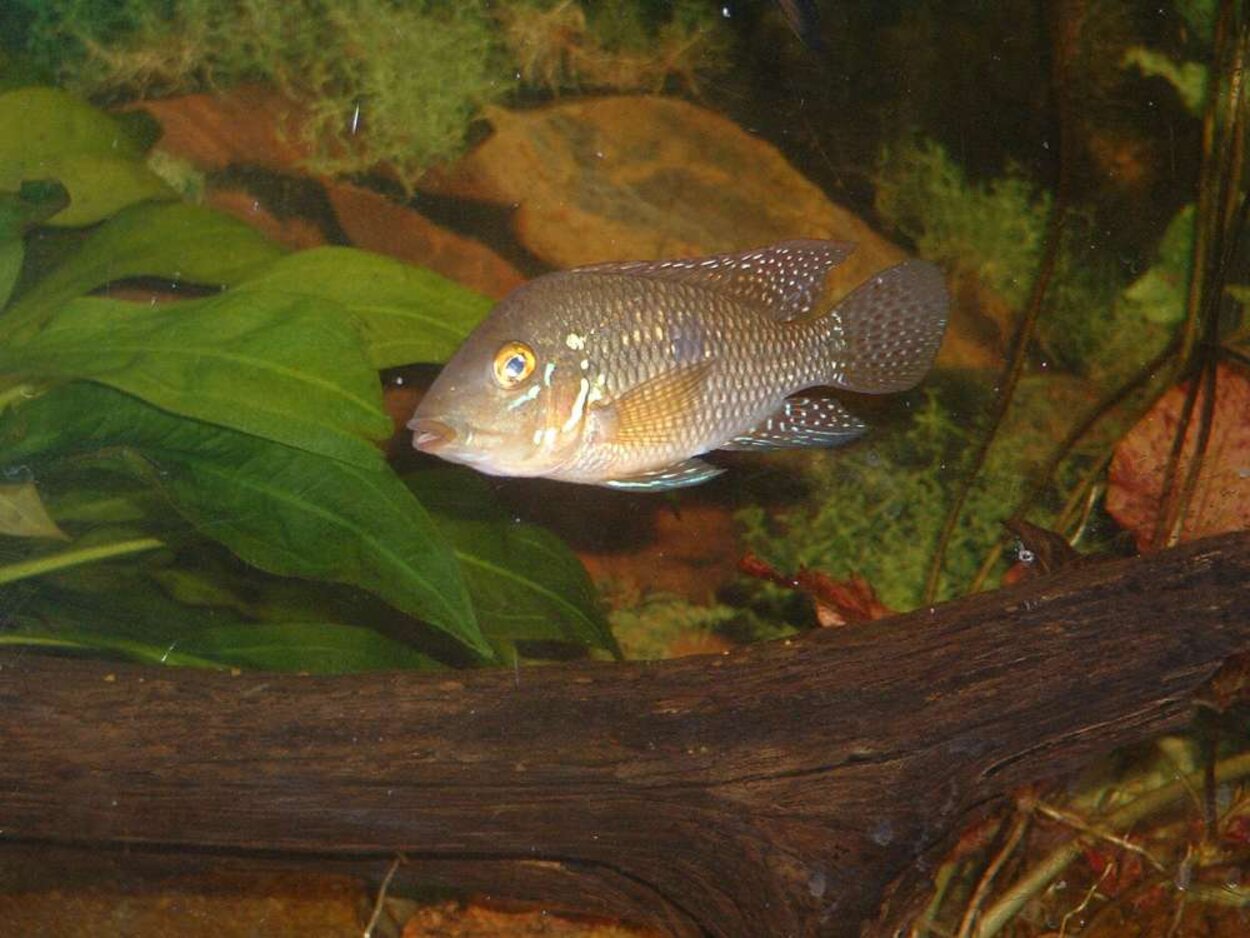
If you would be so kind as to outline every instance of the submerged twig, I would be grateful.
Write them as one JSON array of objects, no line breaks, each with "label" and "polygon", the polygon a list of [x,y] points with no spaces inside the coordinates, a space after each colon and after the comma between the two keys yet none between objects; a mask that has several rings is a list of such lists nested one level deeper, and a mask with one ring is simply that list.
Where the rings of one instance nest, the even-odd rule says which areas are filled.
[{"label": "submerged twig", "polygon": [[974,484],[983,469],[990,449],[1014,397],[1047,291],[1057,265],[1065,228],[1070,186],[1070,171],[1065,142],[1071,135],[1072,119],[1072,102],[1067,78],[1082,17],[1069,14],[1069,7],[1079,10],[1084,0],[1070,0],[1056,4],[1052,21],[1056,42],[1050,84],[1056,101],[1056,145],[1058,176],[1055,195],[1048,218],[1042,258],[1022,318],[1015,331],[1008,360],[990,416],[942,525],[925,585],[925,603],[935,600],[951,537]]},{"label": "submerged twig", "polygon": [[[1015,916],[1028,900],[1039,894],[1081,854],[1091,834],[1082,832],[1053,850],[1015,883],[983,914],[975,938],[990,938]],[[1107,834],[1128,830],[1144,819],[1159,812],[1204,782],[1206,769],[1200,769],[1171,783],[1152,790],[1089,826],[1096,831]],[[1215,767],[1214,780],[1221,785],[1250,775],[1250,752],[1224,760]]]},{"label": "submerged twig", "polygon": [[[1215,36],[1215,59],[1219,70],[1203,122],[1203,151],[1191,278],[1180,356],[1195,376],[1188,389],[1164,473],[1161,503],[1152,541],[1157,546],[1173,545],[1180,540],[1189,505],[1195,492],[1214,422],[1217,388],[1216,373],[1221,347],[1219,315],[1226,282],[1226,273],[1236,253],[1246,220],[1247,200],[1239,188],[1244,165],[1246,122],[1245,70],[1250,51],[1250,22],[1234,0],[1223,0]],[[1180,478],[1186,441],[1199,394],[1203,402],[1193,452]]]}]

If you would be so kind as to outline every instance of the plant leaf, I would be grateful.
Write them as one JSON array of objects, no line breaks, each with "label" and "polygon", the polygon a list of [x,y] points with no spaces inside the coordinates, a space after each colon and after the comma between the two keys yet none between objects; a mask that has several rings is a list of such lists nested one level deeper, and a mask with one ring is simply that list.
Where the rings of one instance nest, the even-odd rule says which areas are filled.
[{"label": "plant leaf", "polygon": [[69,539],[50,517],[41,499],[37,487],[31,482],[13,484],[0,484],[0,534],[17,537],[46,538],[65,540]]},{"label": "plant leaf", "polygon": [[438,666],[434,660],[410,647],[370,629],[333,623],[301,622],[297,623],[244,623],[217,627],[198,632],[178,645],[177,652],[225,664],[272,671],[297,671],[325,674],[401,668],[410,669],[425,669]]},{"label": "plant leaf", "polygon": [[0,326],[10,331],[19,323],[25,327],[43,320],[66,301],[86,294],[113,281],[140,276],[162,277],[172,281],[227,287],[263,269],[285,253],[283,249],[229,215],[184,203],[144,203],[127,208],[99,226],[70,257],[48,273],[17,299]]},{"label": "plant leaf", "polygon": [[341,247],[321,247],[288,255],[242,284],[240,290],[322,297],[335,300],[349,310],[363,338],[371,363],[378,369],[419,362],[444,362],[490,309],[492,301],[426,269],[367,252]]},{"label": "plant leaf", "polygon": [[7,303],[20,274],[25,255],[23,236],[26,229],[46,219],[67,205],[69,197],[65,188],[58,183],[38,182],[24,182],[16,192],[0,191],[0,309]]},{"label": "plant leaf", "polygon": [[24,180],[57,179],[70,192],[70,205],[51,218],[50,224],[72,226],[92,224],[133,203],[149,199],[172,198],[174,193],[142,163],[142,151],[112,118],[70,94],[52,88],[25,88],[0,94],[0,190],[15,190]]},{"label": "plant leaf", "polygon": [[377,451],[367,441],[388,437],[392,426],[382,411],[381,392],[375,373],[364,359],[359,340],[336,305],[310,298],[226,294],[208,299],[150,306],[91,298],[78,299],[64,306],[27,340],[0,345],[0,370],[31,377],[85,378],[111,385],[168,410],[367,467],[377,464]]},{"label": "plant leaf", "polygon": [[112,458],[114,467],[150,480],[202,535],[217,540],[246,562],[271,573],[332,581],[368,589],[400,610],[416,616],[487,658],[492,653],[479,628],[455,557],[424,509],[378,455],[372,468],[349,464],[200,422],[177,418],[131,397],[97,385],[77,382],[57,388],[23,406],[0,428],[0,443],[9,460],[31,467],[37,477],[69,456]]},{"label": "plant leaf", "polygon": [[6,303],[20,274],[25,256],[24,241],[20,237],[7,240],[0,240],[0,309]]},{"label": "plant leaf", "polygon": [[603,648],[619,656],[619,651],[588,575],[578,558],[557,537],[541,527],[512,521],[496,504],[485,481],[470,472],[437,469],[413,474],[404,479],[424,504],[459,558],[484,633],[495,640],[557,640]]}]

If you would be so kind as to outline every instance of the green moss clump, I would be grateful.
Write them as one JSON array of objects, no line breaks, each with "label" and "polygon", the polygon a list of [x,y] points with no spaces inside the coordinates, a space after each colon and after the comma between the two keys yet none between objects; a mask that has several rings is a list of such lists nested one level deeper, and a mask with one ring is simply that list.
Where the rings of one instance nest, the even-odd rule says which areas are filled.
[{"label": "green moss clump", "polygon": [[[979,433],[977,415],[984,413],[989,399],[984,391],[931,378],[909,420],[874,431],[865,442],[843,452],[812,454],[804,473],[809,495],[800,506],[776,516],[755,505],[737,513],[745,545],[779,570],[791,572],[806,566],[842,579],[856,572],[867,579],[883,602],[900,612],[920,606],[940,530],[966,468],[965,459]],[[1010,515],[1062,431],[1063,416],[1086,404],[1082,383],[1048,377],[1027,379],[1018,390],[1017,403],[969,497],[950,542],[938,598],[949,598],[966,590],[991,549],[1004,538],[1003,520]],[[1064,466],[1041,509],[1054,509],[1075,484],[1088,459],[1079,455]],[[756,584],[754,591],[764,613],[783,616],[790,612],[790,593],[768,584]]]},{"label": "green moss clump", "polygon": [[647,592],[610,580],[596,584],[609,609],[608,617],[611,630],[626,658],[633,660],[656,660],[668,658],[680,653],[683,645],[689,650],[713,650],[720,641],[729,645],[745,644],[793,635],[797,630],[774,616],[763,618],[750,609],[720,602],[696,603],[683,596],[661,591]]},{"label": "green moss clump", "polygon": [[1012,305],[1019,306],[1025,301],[1031,278],[1040,257],[1050,199],[1020,172],[1011,168],[1004,177],[983,185],[972,183],[939,143],[923,140],[885,148],[877,166],[876,209],[893,227],[914,241],[921,256],[969,271]]},{"label": "green moss clump", "polygon": [[500,7],[498,16],[504,28],[504,39],[524,85],[554,94],[569,90],[660,91],[671,81],[694,91],[702,74],[724,68],[730,35],[712,7],[697,0],[679,0],[669,3],[631,3],[560,0],[521,0]]},{"label": "green moss clump", "polygon": [[514,85],[485,0],[463,0],[454,4],[381,0],[293,0],[283,4],[254,0],[186,0],[176,3],[124,0],[106,5],[85,0],[18,0],[29,8],[29,46],[33,54],[55,69],[66,86],[100,100],[197,91],[252,81],[266,82],[283,91],[310,113],[305,129],[313,149],[313,169],[353,173],[386,161],[408,179],[431,163],[454,156],[461,149],[469,123],[481,106],[506,94]]},{"label": "green moss clump", "polygon": [[15,0],[18,9],[5,20],[25,34],[23,44],[37,65],[53,71],[64,86],[94,99],[108,101],[218,89],[250,81],[276,86],[298,106],[311,169],[322,173],[359,174],[383,162],[408,186],[429,165],[455,157],[463,149],[469,127],[484,105],[501,100],[523,84],[549,92],[580,88],[659,91],[671,80],[693,89],[699,73],[722,66],[729,35],[711,8],[692,0],[668,4],[574,2],[570,0],[459,0],[452,4],[435,0],[181,0],[177,4],[166,0]]},{"label": "green moss clump", "polygon": [[[916,243],[920,255],[968,272],[1017,310],[1023,309],[1040,262],[1052,198],[1017,169],[1009,168],[1004,176],[984,184],[971,181],[938,143],[922,141],[887,149],[879,163],[876,208],[886,220]],[[1117,380],[1151,357],[1167,340],[1166,321],[1139,303],[1117,303],[1123,283],[1117,260],[1101,248],[1095,225],[1086,212],[1070,210],[1057,264],[1037,328],[1037,339],[1049,362],[1071,372],[1104,381]]]}]

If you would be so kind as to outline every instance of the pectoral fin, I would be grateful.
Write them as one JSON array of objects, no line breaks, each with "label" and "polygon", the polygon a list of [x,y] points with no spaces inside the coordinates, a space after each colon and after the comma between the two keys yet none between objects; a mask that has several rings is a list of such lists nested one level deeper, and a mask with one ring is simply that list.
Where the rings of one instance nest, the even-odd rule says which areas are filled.
[{"label": "pectoral fin", "polygon": [[635,386],[602,407],[601,418],[607,438],[616,443],[643,446],[661,446],[679,439],[684,425],[689,421],[692,410],[701,405],[703,388],[711,367],[711,360],[681,366]]},{"label": "pectoral fin", "polygon": [[611,488],[623,490],[655,491],[687,487],[700,484],[720,474],[725,470],[713,466],[701,460],[692,458],[658,469],[632,476],[604,481],[600,484]]},{"label": "pectoral fin", "polygon": [[867,430],[867,424],[852,414],[836,399],[795,397],[786,400],[780,410],[747,432],[734,438],[720,448],[727,450],[769,450],[797,447],[834,447],[853,441]]}]

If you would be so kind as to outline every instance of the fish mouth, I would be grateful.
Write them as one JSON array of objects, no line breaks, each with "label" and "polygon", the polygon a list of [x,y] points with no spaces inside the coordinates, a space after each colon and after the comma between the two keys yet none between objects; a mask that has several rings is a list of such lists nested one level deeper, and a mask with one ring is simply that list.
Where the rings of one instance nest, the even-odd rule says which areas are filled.
[{"label": "fish mouth", "polygon": [[445,422],[429,418],[414,418],[406,426],[413,431],[413,445],[417,450],[428,453],[436,453],[445,448],[456,439],[457,434],[455,429]]}]

